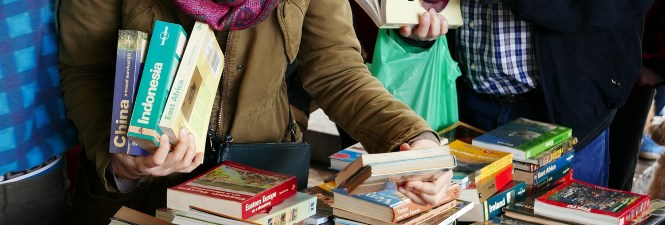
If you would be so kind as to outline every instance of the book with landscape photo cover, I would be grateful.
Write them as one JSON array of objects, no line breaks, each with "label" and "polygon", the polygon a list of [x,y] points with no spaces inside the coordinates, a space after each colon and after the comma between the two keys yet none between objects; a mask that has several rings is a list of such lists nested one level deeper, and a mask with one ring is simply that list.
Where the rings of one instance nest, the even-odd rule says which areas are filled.
[{"label": "book with landscape photo cover", "polygon": [[167,189],[167,207],[182,211],[188,211],[191,206],[207,210],[234,218],[246,219],[252,216],[263,212],[290,197],[296,194],[297,182],[295,176],[279,174],[250,167],[230,161],[226,161],[218,166],[184,183]]},{"label": "book with landscape photo cover", "polygon": [[114,89],[109,151],[111,153],[122,153],[132,155],[149,155],[150,153],[128,138],[127,133],[136,95],[148,45],[148,36],[145,32],[133,30],[119,30],[118,35]]},{"label": "book with landscape photo cover", "polygon": [[473,145],[489,149],[513,153],[514,160],[521,160],[528,159],[572,137],[572,131],[570,128],[558,125],[531,120],[523,118],[519,118],[473,139],[472,143]]},{"label": "book with landscape photo cover", "polygon": [[461,17],[460,0],[452,0],[430,1],[425,2],[421,0],[355,0],[358,4],[379,28],[398,28],[402,26],[413,25],[418,24],[420,15],[427,11],[422,4],[429,2],[438,13],[447,19],[449,28],[453,29],[461,26],[463,22]]},{"label": "book with landscape photo cover", "polygon": [[385,183],[390,181],[395,182],[399,182],[403,175],[414,175],[406,178],[411,178],[415,179],[420,177],[424,178],[428,175],[431,177],[433,173],[438,173],[442,170],[453,168],[456,164],[454,157],[450,155],[450,152],[447,146],[438,146],[433,148],[416,150],[371,154],[362,154],[338,173],[335,178],[335,182],[338,187],[344,186],[350,193],[361,193],[354,190],[360,186],[369,187],[362,190],[363,193],[381,190],[385,187]]},{"label": "book with landscape photo cover", "polygon": [[159,129],[169,137],[171,144],[178,143],[180,129],[184,127],[194,138],[197,152],[204,152],[206,148],[206,140],[211,111],[224,64],[224,56],[213,31],[208,25],[202,22],[196,22],[192,31],[183,55],[182,61],[179,66],[165,106],[164,112],[159,122]]},{"label": "book with landscape photo cover", "polygon": [[560,185],[544,194],[535,200],[534,207],[534,213],[562,220],[586,224],[625,224],[638,217],[649,208],[650,196],[606,188],[574,180]]},{"label": "book with landscape photo cover", "polygon": [[[344,189],[333,189],[334,197],[334,208],[338,208],[347,211],[370,217],[387,222],[398,222],[426,211],[434,207],[429,205],[419,205],[411,202],[411,200],[395,189],[390,189],[377,192],[373,192],[356,195],[349,195]],[[447,189],[445,197],[441,202],[449,202],[459,198],[461,190],[459,184],[453,184]]]}]

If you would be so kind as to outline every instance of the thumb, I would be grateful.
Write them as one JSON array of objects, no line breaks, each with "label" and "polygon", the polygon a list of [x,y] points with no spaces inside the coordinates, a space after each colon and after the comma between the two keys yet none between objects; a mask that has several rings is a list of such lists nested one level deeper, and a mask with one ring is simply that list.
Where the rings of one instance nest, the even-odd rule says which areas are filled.
[{"label": "thumb", "polygon": [[409,144],[405,143],[401,145],[400,146],[400,151],[412,150],[411,149],[411,148]]}]

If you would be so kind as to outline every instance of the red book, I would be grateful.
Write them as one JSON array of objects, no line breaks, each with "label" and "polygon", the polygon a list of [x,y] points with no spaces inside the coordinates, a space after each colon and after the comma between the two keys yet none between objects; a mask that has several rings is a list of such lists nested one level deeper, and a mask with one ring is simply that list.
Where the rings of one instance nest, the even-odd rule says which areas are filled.
[{"label": "red book", "polygon": [[189,211],[190,206],[196,207],[243,220],[257,214],[268,210],[275,205],[294,195],[297,189],[296,176],[285,175],[258,169],[232,162],[226,161],[213,169],[182,184],[167,189],[167,207],[173,209],[184,211]]},{"label": "red book", "polygon": [[573,222],[585,224],[614,224],[622,225],[628,223],[648,209],[650,200],[649,196],[625,191],[611,189],[575,180],[571,180],[547,192],[537,199],[534,204],[534,213],[553,218]]}]

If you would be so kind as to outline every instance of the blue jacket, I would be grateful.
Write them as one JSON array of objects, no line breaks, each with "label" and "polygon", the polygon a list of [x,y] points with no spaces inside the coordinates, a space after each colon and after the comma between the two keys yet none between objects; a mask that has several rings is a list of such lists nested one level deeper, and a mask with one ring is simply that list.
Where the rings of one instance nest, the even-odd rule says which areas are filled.
[{"label": "blue jacket", "polygon": [[641,69],[641,46],[644,15],[654,0],[505,0],[510,3],[512,12],[516,17],[534,25],[534,38],[541,85],[547,104],[551,122],[571,127],[574,136],[578,137],[580,149],[585,146],[610,125],[617,108],[625,103],[633,83],[637,80]]}]

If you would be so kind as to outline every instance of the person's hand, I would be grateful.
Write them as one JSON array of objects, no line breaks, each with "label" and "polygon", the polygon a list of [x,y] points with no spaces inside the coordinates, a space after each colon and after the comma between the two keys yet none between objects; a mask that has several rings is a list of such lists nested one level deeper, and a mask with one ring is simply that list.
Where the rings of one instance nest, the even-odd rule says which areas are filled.
[{"label": "person's hand", "polygon": [[665,79],[658,74],[656,72],[645,66],[643,66],[642,69],[640,76],[638,80],[638,85],[647,86],[655,86],[665,81]]},{"label": "person's hand", "polygon": [[[413,180],[398,184],[398,190],[411,200],[414,203],[422,205],[430,205],[435,206],[440,204],[442,200],[446,197],[445,193],[451,183],[452,175],[452,171],[446,171],[446,172],[437,174],[433,179],[427,179],[432,181]],[[399,149],[402,151],[436,147],[440,144],[428,139],[423,139],[413,142],[411,145],[407,144],[402,144]]]},{"label": "person's hand", "polygon": [[116,176],[128,179],[138,179],[145,176],[165,176],[175,172],[184,173],[188,173],[192,171],[203,162],[203,153],[197,153],[195,143],[192,135],[187,133],[186,129],[182,128],[180,132],[178,144],[171,151],[171,146],[167,135],[163,134],[160,139],[160,145],[152,155],[146,156],[133,156],[125,154],[113,154],[113,171]]},{"label": "person's hand", "polygon": [[[448,32],[448,22],[443,16],[438,14],[433,8],[429,8],[428,12],[423,13],[420,17],[419,24],[415,28],[412,26],[404,26],[400,27],[399,31],[400,35],[416,40],[423,41],[429,41],[434,40],[444,35]],[[434,4],[432,3],[423,3],[426,4]]]}]

